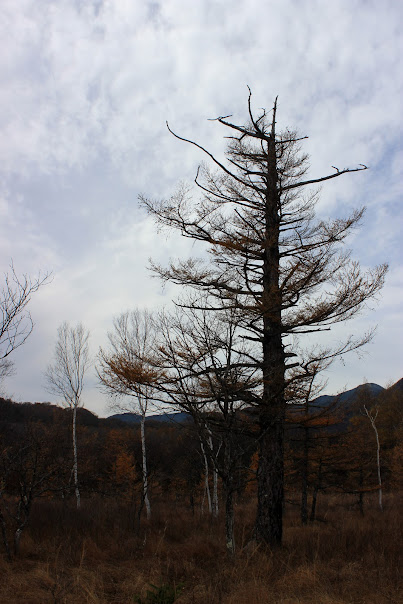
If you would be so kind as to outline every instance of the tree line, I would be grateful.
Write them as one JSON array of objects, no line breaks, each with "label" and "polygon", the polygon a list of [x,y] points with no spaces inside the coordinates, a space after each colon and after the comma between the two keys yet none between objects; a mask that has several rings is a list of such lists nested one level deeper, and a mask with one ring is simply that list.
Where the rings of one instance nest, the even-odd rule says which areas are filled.
[{"label": "tree line", "polygon": [[[376,422],[379,436],[382,482],[383,491],[396,491],[402,486],[402,389],[400,383],[375,395],[365,385],[344,405],[337,401],[328,412],[316,408],[308,420],[302,409],[287,409],[284,454],[285,480],[285,507],[298,508],[301,523],[306,524],[320,518],[320,500],[325,493],[346,493],[351,504],[360,514],[365,515],[366,499],[378,492],[377,447],[371,424],[361,412],[363,406],[378,411]],[[223,535],[227,546],[228,530],[236,528],[236,509],[238,503],[257,500],[258,447],[256,441],[244,430],[233,436],[232,445],[237,453],[237,463],[232,466],[231,497],[234,509],[229,515],[225,480],[227,464],[221,431],[211,431],[211,444],[205,446],[198,428],[193,421],[158,422],[149,417],[146,422],[147,446],[147,491],[150,506],[186,506],[195,516],[209,514],[213,523],[218,515],[227,521]],[[63,502],[67,507],[76,500],[75,483],[72,471],[74,456],[71,434],[72,410],[45,403],[17,403],[0,398],[0,471],[2,479],[0,491],[0,521],[3,549],[11,558],[18,553],[20,538],[27,527],[34,504],[43,499]],[[141,530],[143,520],[153,523],[153,516],[148,517],[144,499],[142,437],[140,423],[131,424],[115,418],[100,418],[80,407],[77,411],[78,472],[80,495],[90,501],[97,499],[118,501],[129,510],[134,532]],[[247,409],[243,421],[253,426],[254,416]]]}]

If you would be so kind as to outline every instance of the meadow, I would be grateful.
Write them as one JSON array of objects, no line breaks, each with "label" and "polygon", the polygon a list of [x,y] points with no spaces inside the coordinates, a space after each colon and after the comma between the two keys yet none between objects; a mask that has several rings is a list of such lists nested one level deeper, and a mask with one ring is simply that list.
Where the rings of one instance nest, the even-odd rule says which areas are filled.
[{"label": "meadow", "polygon": [[230,560],[225,551],[223,514],[214,520],[207,514],[201,515],[199,506],[193,511],[182,502],[161,500],[154,503],[152,520],[139,523],[136,507],[97,496],[83,501],[80,511],[75,510],[73,501],[39,500],[35,502],[28,527],[22,536],[20,555],[9,563],[4,555],[0,559],[0,603],[5,604],[108,604],[168,604],[172,603],[213,604],[397,604],[403,601],[402,583],[400,574],[402,533],[401,496],[388,492],[384,499],[384,512],[378,510],[376,494],[366,496],[364,517],[359,513],[353,497],[346,495],[324,495],[319,499],[317,521],[301,527],[298,506],[287,501],[283,547],[275,550],[258,547],[250,540],[254,523],[255,501],[240,498],[236,505],[236,556]]}]

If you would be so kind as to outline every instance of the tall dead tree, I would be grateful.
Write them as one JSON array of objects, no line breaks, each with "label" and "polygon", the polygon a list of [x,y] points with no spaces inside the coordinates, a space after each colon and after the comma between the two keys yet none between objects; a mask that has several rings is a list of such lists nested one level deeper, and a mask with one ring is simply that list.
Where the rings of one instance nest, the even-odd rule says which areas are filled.
[{"label": "tall dead tree", "polygon": [[256,344],[256,353],[243,361],[244,366],[252,365],[261,372],[261,392],[253,402],[257,409],[259,428],[258,503],[254,537],[259,541],[273,545],[281,543],[284,493],[283,442],[285,416],[287,372],[303,363],[292,344],[308,334],[330,329],[331,325],[351,319],[361,310],[366,301],[376,295],[382,286],[387,267],[383,265],[365,273],[342,247],[347,237],[358,224],[364,209],[357,210],[345,219],[315,220],[316,192],[310,192],[310,186],[353,172],[365,170],[366,166],[342,169],[321,178],[309,178],[307,156],[300,152],[301,137],[290,131],[276,133],[277,99],[270,116],[265,111],[255,117],[248,95],[249,122],[244,126],[229,121],[231,116],[220,117],[216,120],[227,129],[229,142],[224,160],[219,159],[198,143],[172,133],[178,139],[194,146],[207,156],[216,169],[211,171],[206,165],[199,166],[195,182],[202,196],[193,202],[188,190],[182,187],[170,200],[154,202],[142,196],[142,203],[159,224],[179,230],[184,236],[208,244],[210,263],[198,258],[172,261],[168,267],[152,265],[162,279],[193,290],[192,299],[183,302],[183,307],[202,308],[213,314],[229,310],[237,314],[243,337]]}]

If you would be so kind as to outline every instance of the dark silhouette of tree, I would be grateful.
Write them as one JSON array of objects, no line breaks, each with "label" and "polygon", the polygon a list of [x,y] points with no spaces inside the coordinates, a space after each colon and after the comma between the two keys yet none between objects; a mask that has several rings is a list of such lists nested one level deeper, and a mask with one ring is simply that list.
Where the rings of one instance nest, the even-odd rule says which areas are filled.
[{"label": "dark silhouette of tree", "polygon": [[316,191],[311,192],[309,187],[351,173],[365,170],[366,166],[342,169],[335,168],[333,173],[320,178],[309,178],[307,156],[300,152],[301,137],[290,131],[276,133],[277,98],[270,118],[264,109],[258,117],[253,113],[249,94],[249,122],[244,126],[229,121],[230,115],[216,120],[229,131],[225,160],[220,160],[198,143],[172,133],[176,138],[194,146],[207,156],[217,168],[214,172],[204,165],[199,167],[195,181],[202,197],[193,202],[188,189],[182,187],[168,200],[155,202],[141,196],[143,205],[160,225],[179,230],[184,236],[208,245],[210,261],[198,258],[173,261],[167,267],[152,265],[161,279],[189,288],[193,295],[177,303],[188,308],[201,308],[213,314],[231,311],[236,313],[242,339],[255,343],[255,353],[237,361],[237,366],[254,367],[261,372],[261,392],[248,396],[258,410],[259,433],[258,502],[255,536],[258,541],[273,545],[281,543],[284,490],[284,430],[287,377],[290,370],[300,367],[306,363],[293,343],[312,333],[330,329],[332,325],[349,320],[361,311],[367,300],[375,296],[383,285],[386,269],[383,265],[365,273],[342,247],[347,237],[358,224],[364,209],[356,210],[346,219],[315,220]]},{"label": "dark silhouette of tree", "polygon": [[46,425],[26,423],[23,427],[21,434],[13,434],[13,438],[9,438],[7,443],[2,443],[0,450],[0,526],[3,543],[9,561],[19,553],[21,535],[28,525],[34,501],[39,497],[48,496],[53,492],[61,491],[65,476],[65,467],[57,454],[58,442],[53,433]]}]

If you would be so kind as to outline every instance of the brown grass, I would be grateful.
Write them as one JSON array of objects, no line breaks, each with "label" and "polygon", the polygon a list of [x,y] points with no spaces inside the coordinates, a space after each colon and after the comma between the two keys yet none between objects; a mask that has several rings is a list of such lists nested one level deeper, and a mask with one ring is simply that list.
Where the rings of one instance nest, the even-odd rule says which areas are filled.
[{"label": "brown grass", "polygon": [[280,551],[272,551],[247,545],[253,524],[254,503],[239,503],[236,509],[238,553],[234,561],[228,560],[224,552],[222,519],[211,521],[208,517],[192,516],[189,510],[178,505],[154,505],[152,522],[143,522],[140,532],[136,534],[136,519],[128,507],[101,500],[86,501],[80,513],[57,502],[39,502],[33,511],[31,525],[21,539],[21,556],[10,563],[0,556],[0,603],[5,604],[28,604],[135,603],[140,595],[143,599],[151,585],[184,585],[182,593],[176,601],[180,604],[249,604],[260,603],[287,604],[396,604],[403,601],[399,572],[402,525],[397,496],[388,495],[384,513],[378,511],[374,502],[364,518],[360,517],[357,511],[348,508],[346,498],[334,497],[323,498],[320,512],[322,520],[308,527],[300,527],[296,508],[287,509],[284,544]]}]

